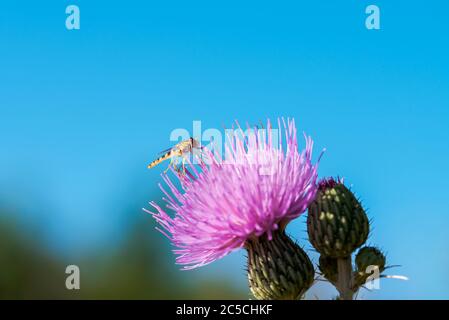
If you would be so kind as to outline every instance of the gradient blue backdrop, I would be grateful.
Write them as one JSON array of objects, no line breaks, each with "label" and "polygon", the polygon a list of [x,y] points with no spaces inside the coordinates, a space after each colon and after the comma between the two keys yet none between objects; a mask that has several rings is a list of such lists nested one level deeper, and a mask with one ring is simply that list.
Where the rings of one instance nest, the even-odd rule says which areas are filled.
[{"label": "gradient blue backdrop", "polygon": [[[373,220],[374,229],[370,240],[388,252],[389,263],[403,265],[389,273],[408,275],[411,281],[386,280],[381,282],[382,290],[364,294],[364,298],[449,298],[448,172],[449,104],[449,1],[439,1],[290,1],[97,1],[7,1],[0,5],[0,198],[5,206],[15,208],[23,225],[73,264],[81,253],[115,245],[131,217],[124,215],[124,206],[133,207],[136,215],[142,215],[141,208],[158,193],[154,191],[162,168],[149,171],[145,167],[157,152],[170,146],[169,135],[173,128],[191,129],[193,120],[201,120],[203,129],[231,124],[234,119],[255,123],[268,117],[294,116],[300,131],[305,131],[315,139],[316,152],[328,148],[320,167],[320,176],[341,175],[363,199]],[[237,286],[246,286],[243,252],[239,252],[205,268],[185,273],[185,277],[209,277],[221,274]],[[65,28],[65,6],[78,4],[81,11],[81,30],[69,31]],[[375,4],[381,8],[381,31],[365,29],[365,6]],[[303,217],[290,226],[289,231],[308,248]],[[148,232],[153,232],[154,223],[148,218]]]}]

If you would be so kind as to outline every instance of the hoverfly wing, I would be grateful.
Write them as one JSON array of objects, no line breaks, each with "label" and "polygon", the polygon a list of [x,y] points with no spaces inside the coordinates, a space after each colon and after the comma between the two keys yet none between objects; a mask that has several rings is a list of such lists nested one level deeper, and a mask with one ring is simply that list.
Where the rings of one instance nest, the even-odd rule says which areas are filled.
[{"label": "hoverfly wing", "polygon": [[156,154],[158,155],[162,155],[167,153],[173,149],[173,147],[166,149],[161,151]]}]

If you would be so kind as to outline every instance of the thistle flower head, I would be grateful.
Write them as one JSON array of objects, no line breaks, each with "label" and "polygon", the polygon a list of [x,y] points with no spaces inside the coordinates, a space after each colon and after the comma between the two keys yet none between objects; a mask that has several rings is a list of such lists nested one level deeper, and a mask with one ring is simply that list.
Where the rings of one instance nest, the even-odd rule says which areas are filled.
[{"label": "thistle flower head", "polygon": [[288,222],[302,214],[316,195],[317,164],[312,163],[312,149],[313,143],[310,137],[305,136],[306,145],[303,151],[298,151],[297,133],[294,120],[286,120],[278,120],[278,130],[273,130],[269,120],[266,129],[248,128],[244,137],[237,134],[228,135],[225,150],[226,159],[222,160],[216,153],[204,147],[202,152],[206,155],[207,163],[201,162],[198,167],[189,162],[185,176],[178,175],[176,179],[180,180],[181,187],[177,188],[171,178],[164,174],[163,178],[170,192],[161,185],[170,214],[153,202],[149,203],[155,208],[155,212],[150,212],[163,229],[158,229],[165,234],[176,248],[174,252],[177,256],[176,263],[184,265],[184,269],[190,269],[205,265],[226,255],[235,249],[243,247],[248,239],[265,235],[270,241],[274,231],[283,229]]}]

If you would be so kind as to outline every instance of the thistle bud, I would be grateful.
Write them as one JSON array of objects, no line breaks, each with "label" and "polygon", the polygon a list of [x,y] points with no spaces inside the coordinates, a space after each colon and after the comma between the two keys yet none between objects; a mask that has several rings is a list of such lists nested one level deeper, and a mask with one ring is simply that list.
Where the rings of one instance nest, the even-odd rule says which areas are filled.
[{"label": "thistle bud", "polygon": [[357,268],[354,276],[356,288],[364,285],[367,280],[372,274],[373,270],[369,271],[368,267],[373,266],[377,266],[379,276],[385,269],[386,259],[384,254],[378,249],[374,247],[365,247],[360,249],[356,256],[355,260]]},{"label": "thistle bud", "polygon": [[337,282],[338,276],[338,270],[337,259],[335,258],[330,257],[322,255],[320,255],[319,260],[319,266],[318,264],[319,269],[322,274],[330,283],[334,284]]},{"label": "thistle bud", "polygon": [[321,181],[314,201],[309,205],[307,222],[309,239],[316,250],[321,254],[329,257],[338,258],[344,258],[350,256],[352,252],[365,243],[369,232],[369,222],[363,207],[353,194],[341,181],[330,178]]},{"label": "thistle bud", "polygon": [[377,266],[381,272],[385,269],[386,260],[385,256],[378,248],[374,247],[365,247],[360,249],[357,254],[355,260],[357,267],[357,269],[361,271],[365,271],[368,266],[373,265]]},{"label": "thistle bud", "polygon": [[263,300],[291,300],[301,298],[303,294],[307,291],[312,284],[314,279],[314,270],[313,265],[306,253],[282,231],[274,233],[271,240],[264,236],[249,239],[246,243],[246,248],[248,252],[248,277],[250,289],[256,299]]}]

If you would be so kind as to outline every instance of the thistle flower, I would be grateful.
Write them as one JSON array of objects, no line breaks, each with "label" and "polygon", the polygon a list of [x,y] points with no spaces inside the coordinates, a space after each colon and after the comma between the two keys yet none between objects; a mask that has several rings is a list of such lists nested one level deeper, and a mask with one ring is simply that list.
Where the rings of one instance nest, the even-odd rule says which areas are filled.
[{"label": "thistle flower", "polygon": [[186,176],[176,176],[182,186],[178,189],[168,175],[162,174],[163,178],[171,193],[165,187],[160,186],[166,197],[167,208],[175,213],[169,214],[154,202],[149,202],[156,211],[150,212],[162,228],[158,230],[167,236],[175,247],[173,251],[177,256],[176,260],[177,264],[184,265],[183,269],[191,269],[205,265],[223,257],[236,249],[245,247],[249,240],[263,237],[271,241],[274,235],[283,231],[287,223],[302,214],[316,195],[317,164],[312,164],[312,150],[313,142],[310,137],[305,136],[306,145],[304,150],[299,153],[294,120],[278,121],[278,134],[273,135],[270,120],[267,124],[267,130],[248,127],[246,138],[235,134],[229,136],[225,149],[227,158],[225,162],[220,160],[216,154],[205,148],[203,150],[209,160],[208,163],[201,162],[198,168],[190,162],[187,165]]}]

